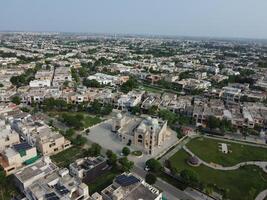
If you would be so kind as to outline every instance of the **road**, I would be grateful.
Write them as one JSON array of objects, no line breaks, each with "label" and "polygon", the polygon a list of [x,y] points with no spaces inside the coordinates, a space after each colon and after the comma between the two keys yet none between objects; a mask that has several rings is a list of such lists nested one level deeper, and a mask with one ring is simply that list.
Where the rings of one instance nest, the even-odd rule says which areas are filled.
[{"label": "road", "polygon": [[[184,192],[185,191],[180,190],[177,188],[162,180],[158,178],[157,182],[153,185],[165,192],[163,192],[164,197],[165,197],[169,200],[193,200],[195,199],[191,197]],[[132,171],[132,172],[136,174],[144,179],[145,179],[146,174],[147,172],[142,169],[135,166]]]}]

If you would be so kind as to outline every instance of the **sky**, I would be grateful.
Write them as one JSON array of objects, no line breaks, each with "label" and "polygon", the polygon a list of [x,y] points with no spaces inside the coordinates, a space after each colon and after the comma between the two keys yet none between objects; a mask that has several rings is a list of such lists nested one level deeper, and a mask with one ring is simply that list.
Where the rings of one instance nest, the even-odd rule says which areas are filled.
[{"label": "sky", "polygon": [[106,33],[137,34],[169,35],[180,36],[195,36],[245,38],[267,38],[267,0],[0,0],[0,31],[35,31],[70,32]]}]

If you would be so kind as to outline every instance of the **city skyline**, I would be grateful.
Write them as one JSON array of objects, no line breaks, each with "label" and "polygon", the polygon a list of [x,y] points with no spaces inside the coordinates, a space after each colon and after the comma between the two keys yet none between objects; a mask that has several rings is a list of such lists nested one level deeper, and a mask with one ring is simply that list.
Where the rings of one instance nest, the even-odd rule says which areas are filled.
[{"label": "city skyline", "polygon": [[138,0],[133,2],[128,0],[124,1],[108,2],[104,0],[98,1],[88,1],[80,0],[73,2],[60,0],[54,3],[50,0],[43,2],[35,2],[32,0],[24,1],[13,0],[2,3],[2,10],[0,13],[0,31],[53,32],[68,32],[124,34],[159,35],[178,36],[201,37],[240,38],[267,39],[267,27],[263,25],[267,15],[264,9],[267,5],[267,1],[259,0],[256,2],[236,0],[235,2],[217,0],[215,1],[207,0],[198,3],[193,0],[176,2],[172,0],[162,2],[157,0],[152,2],[151,0],[144,2]]}]

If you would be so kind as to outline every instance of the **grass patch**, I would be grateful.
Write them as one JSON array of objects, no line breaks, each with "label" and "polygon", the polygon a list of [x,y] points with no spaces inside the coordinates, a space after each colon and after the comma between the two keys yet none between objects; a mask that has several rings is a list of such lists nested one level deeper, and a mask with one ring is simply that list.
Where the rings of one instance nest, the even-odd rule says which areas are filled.
[{"label": "grass patch", "polygon": [[[255,166],[246,166],[233,171],[225,171],[215,170],[202,165],[198,167],[193,167],[189,166],[186,162],[189,156],[184,150],[180,150],[174,155],[170,159],[171,165],[179,172],[184,169],[189,169],[197,173],[201,182],[205,185],[212,185],[225,190],[228,198],[234,200],[254,199],[256,195],[267,188],[267,176],[262,170]],[[207,156],[210,154],[208,152]]]},{"label": "grass patch", "polygon": [[135,151],[131,152],[132,155],[137,156],[141,156],[142,154],[142,152],[140,151]]},{"label": "grass patch", "polygon": [[70,164],[79,158],[81,158],[83,157],[85,153],[85,149],[81,149],[83,148],[76,146],[74,146],[70,148],[58,153],[58,154],[51,156],[52,161],[59,167],[62,168],[70,166],[68,165]]},{"label": "grass patch", "polygon": [[92,117],[87,115],[88,116],[84,116],[83,125],[84,123],[84,128],[87,128],[99,123],[102,121],[100,118],[96,117]]},{"label": "grass patch", "polygon": [[[62,116],[63,114],[66,115],[73,117],[76,117],[78,115],[82,115],[83,117],[84,118],[80,121],[82,126],[78,128],[81,129],[88,128],[92,126],[101,122],[103,121],[99,118],[100,117],[90,115],[90,114],[83,112],[49,112],[49,116],[53,116],[55,117],[60,121],[62,121]],[[66,124],[67,123],[63,121],[63,123],[64,123]]]},{"label": "grass patch", "polygon": [[[222,165],[223,166],[232,166],[237,164],[241,162],[252,161],[267,161],[267,148],[260,147],[256,147],[249,145],[241,144],[230,142],[221,141],[221,140],[205,138],[201,137],[202,138],[196,138],[190,141],[186,146],[195,154],[200,158],[207,162],[211,162]],[[228,150],[232,151],[231,152],[227,154],[225,154],[219,151],[219,143],[226,143],[228,146]]]},{"label": "grass patch", "polygon": [[12,181],[12,177],[13,175],[6,177],[3,169],[1,167],[0,169],[0,199],[3,200],[9,200],[13,197],[19,194]]},{"label": "grass patch", "polygon": [[111,184],[113,183],[114,178],[120,174],[122,173],[120,171],[116,169],[113,169],[105,173],[100,176],[93,182],[88,184],[89,190],[91,195],[96,192],[100,192]]}]

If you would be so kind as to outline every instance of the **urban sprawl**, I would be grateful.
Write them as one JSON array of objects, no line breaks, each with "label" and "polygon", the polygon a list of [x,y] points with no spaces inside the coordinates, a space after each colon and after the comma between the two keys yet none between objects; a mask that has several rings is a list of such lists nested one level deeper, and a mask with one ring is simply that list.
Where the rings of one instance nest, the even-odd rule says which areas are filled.
[{"label": "urban sprawl", "polygon": [[267,195],[267,134],[267,41],[161,37],[52,33],[1,32],[0,38],[0,199],[5,200],[160,200],[168,199],[195,200],[229,199],[234,200],[264,200]]}]

